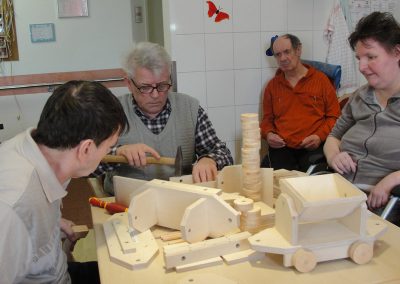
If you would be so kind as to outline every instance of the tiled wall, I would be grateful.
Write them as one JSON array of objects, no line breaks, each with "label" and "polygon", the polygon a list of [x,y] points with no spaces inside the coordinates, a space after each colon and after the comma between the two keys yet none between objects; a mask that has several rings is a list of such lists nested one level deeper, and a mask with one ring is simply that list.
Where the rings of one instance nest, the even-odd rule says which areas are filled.
[{"label": "tiled wall", "polygon": [[303,44],[303,58],[324,61],[327,50],[327,45],[323,38],[323,33],[334,0],[214,0],[214,4],[230,15],[230,19],[215,23],[213,18],[207,17],[208,5],[205,0],[169,0],[169,16],[171,55],[177,61],[178,83],[178,91],[188,94],[199,99],[202,106],[207,110],[219,137],[226,142],[233,153],[236,163],[240,163],[240,143],[241,137],[240,114],[247,112],[260,112],[263,88],[268,80],[273,77],[276,70],[276,64],[274,59],[265,57],[265,50],[268,48],[271,36],[277,34],[292,33],[298,36]]}]

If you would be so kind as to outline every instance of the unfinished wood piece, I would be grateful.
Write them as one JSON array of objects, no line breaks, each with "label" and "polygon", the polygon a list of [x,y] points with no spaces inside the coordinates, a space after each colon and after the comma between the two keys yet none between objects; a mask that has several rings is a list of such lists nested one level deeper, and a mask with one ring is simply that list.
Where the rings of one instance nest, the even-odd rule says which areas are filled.
[{"label": "unfinished wood piece", "polygon": [[179,244],[164,246],[163,248],[165,265],[167,269],[175,267],[180,267],[207,260],[225,255],[250,249],[247,239],[251,234],[247,232],[242,232],[237,234],[213,239],[210,239],[192,244]]},{"label": "unfinished wood piece", "polygon": [[[127,213],[118,213],[110,217],[103,225],[106,241],[111,261],[132,270],[146,267],[159,250],[158,246],[150,230],[140,233],[135,234],[133,238],[126,238],[117,236],[123,231],[129,231],[128,222],[128,217]],[[127,246],[132,248],[124,251],[119,240],[124,238],[124,242],[128,242]],[[113,224],[116,220],[118,224],[117,231]]]},{"label": "unfinished wood piece", "polygon": [[173,232],[169,232],[161,235],[160,238],[161,240],[165,241],[169,241],[179,239],[183,236],[182,235],[180,231],[175,231]]},{"label": "unfinished wood piece", "polygon": [[126,225],[122,224],[121,223],[120,219],[114,219],[116,220],[111,220],[111,223],[117,236],[120,246],[124,254],[125,253],[132,253],[136,251],[136,242],[134,242],[131,236],[129,229]]},{"label": "unfinished wood piece", "polygon": [[313,252],[303,249],[298,249],[293,256],[293,264],[298,271],[303,272],[308,272],[314,269],[316,265],[316,258]]},{"label": "unfinished wood piece", "polygon": [[[322,175],[317,176],[293,178],[281,181],[285,184],[276,204],[276,210],[275,227],[264,230],[250,237],[249,241],[253,249],[264,252],[283,254],[283,266],[294,266],[301,271],[310,271],[313,263],[313,258],[310,254],[303,251],[311,252],[315,257],[316,262],[331,260],[350,257],[356,262],[364,263],[369,261],[372,256],[373,242],[386,231],[387,226],[383,221],[373,220],[369,215],[365,204],[366,196],[362,191],[355,189],[353,185],[340,176]],[[324,188],[317,187],[324,184]]]},{"label": "unfinished wood piece", "polygon": [[89,231],[88,227],[85,225],[75,225],[71,227],[73,228],[72,229],[75,234],[77,238],[78,239],[85,238],[87,235]]},{"label": "unfinished wood piece", "polygon": [[360,264],[365,264],[369,262],[372,259],[373,255],[373,246],[370,244],[363,242],[360,241],[353,243],[350,248],[349,255],[350,257],[355,263]]},{"label": "unfinished wood piece", "polygon": [[310,176],[286,179],[280,181],[282,191],[292,197],[295,207],[300,219],[305,222],[307,221],[314,222],[321,220],[344,217],[350,213],[356,208],[366,201],[367,197],[364,193],[340,175],[338,174],[329,174],[325,175]]},{"label": "unfinished wood piece", "polygon": [[159,180],[152,180],[144,185],[145,189],[143,192],[133,197],[128,212],[131,227],[137,230],[142,231],[146,230],[157,224],[157,225],[182,231],[183,238],[187,241],[198,241],[210,237],[214,238],[222,236],[238,228],[239,226],[239,213],[230,206],[217,195],[221,191],[218,189],[210,188]]},{"label": "unfinished wood piece", "polygon": [[217,265],[219,265],[223,264],[223,260],[219,257],[213,257],[215,258],[211,258],[204,260],[200,261],[191,263],[190,264],[182,265],[175,267],[175,270],[178,272],[183,272],[195,269],[199,269]]},{"label": "unfinished wood piece", "polygon": [[249,250],[246,250],[230,254],[222,255],[222,257],[226,263],[230,265],[245,261],[257,261],[262,259],[265,258],[265,253],[259,252],[252,249],[247,249]]},{"label": "unfinished wood piece", "polygon": [[205,198],[200,198],[185,209],[181,222],[181,227],[182,239],[186,240],[187,242],[192,243],[200,241],[206,239],[209,234],[209,230],[208,225],[209,223],[207,211],[208,210],[207,199]]},{"label": "unfinished wood piece", "polygon": [[[194,185],[221,189],[223,193],[220,193],[221,197],[229,203],[233,201],[234,198],[229,194],[233,194],[238,195],[242,190],[243,186],[243,182],[242,165],[233,165],[224,167],[218,174],[216,180],[211,182],[205,183],[198,183]],[[261,177],[261,181],[262,201],[272,208],[274,203],[273,194],[274,187],[273,184],[273,168],[260,168]],[[192,175],[186,175],[179,177],[174,177],[170,178],[170,181],[187,184],[193,184]],[[228,194],[228,195],[223,196],[223,194]]]},{"label": "unfinished wood piece", "polygon": [[148,181],[144,180],[135,179],[124,177],[118,176],[114,176],[113,179],[114,191],[116,202],[116,203],[126,206],[124,207],[129,207],[132,197],[144,191],[144,190],[145,189],[141,187]]},{"label": "unfinished wood piece", "polygon": [[194,274],[186,276],[181,279],[176,283],[178,284],[229,284],[237,284],[238,282],[216,274],[210,273],[201,273],[199,274]]}]

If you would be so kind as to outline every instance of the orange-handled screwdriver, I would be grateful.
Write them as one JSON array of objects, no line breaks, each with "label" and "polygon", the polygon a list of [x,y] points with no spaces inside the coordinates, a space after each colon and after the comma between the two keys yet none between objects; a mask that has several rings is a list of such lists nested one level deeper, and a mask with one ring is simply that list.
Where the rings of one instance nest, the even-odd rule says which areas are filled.
[{"label": "orange-handled screwdriver", "polygon": [[112,214],[122,212],[127,212],[128,210],[128,208],[120,204],[113,202],[107,202],[99,199],[95,197],[90,197],[89,199],[89,203],[94,206],[100,207],[105,209],[110,213]]}]

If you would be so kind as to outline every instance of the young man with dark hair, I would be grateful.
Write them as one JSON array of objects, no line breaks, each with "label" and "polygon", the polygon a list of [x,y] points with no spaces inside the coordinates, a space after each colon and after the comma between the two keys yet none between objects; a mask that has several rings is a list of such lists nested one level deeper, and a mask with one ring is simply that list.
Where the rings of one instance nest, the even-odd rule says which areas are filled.
[{"label": "young man with dark hair", "polygon": [[31,128],[0,145],[0,222],[2,229],[0,236],[0,283],[72,283],[87,283],[99,283],[97,263],[67,265],[66,254],[62,251],[60,235],[62,230],[72,241],[75,237],[70,226],[61,216],[60,206],[62,198],[67,194],[66,188],[71,178],[89,175],[98,165],[103,156],[107,154],[112,146],[116,143],[118,136],[129,128],[129,124],[119,101],[110,91],[99,83],[82,81],[70,81],[58,87],[46,102],[36,129]]}]

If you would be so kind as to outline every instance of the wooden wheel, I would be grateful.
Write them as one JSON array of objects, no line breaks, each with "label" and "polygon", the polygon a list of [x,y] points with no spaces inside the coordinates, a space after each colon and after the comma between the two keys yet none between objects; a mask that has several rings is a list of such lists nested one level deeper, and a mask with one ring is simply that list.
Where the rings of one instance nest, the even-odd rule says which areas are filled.
[{"label": "wooden wheel", "polygon": [[373,255],[373,245],[361,241],[357,241],[351,245],[349,252],[349,256],[355,263],[359,264],[363,264],[367,263],[372,259]]},{"label": "wooden wheel", "polygon": [[315,254],[312,252],[308,250],[302,249],[298,249],[295,253],[292,258],[293,265],[294,265],[296,269],[300,272],[308,272],[314,269],[317,263]]}]

